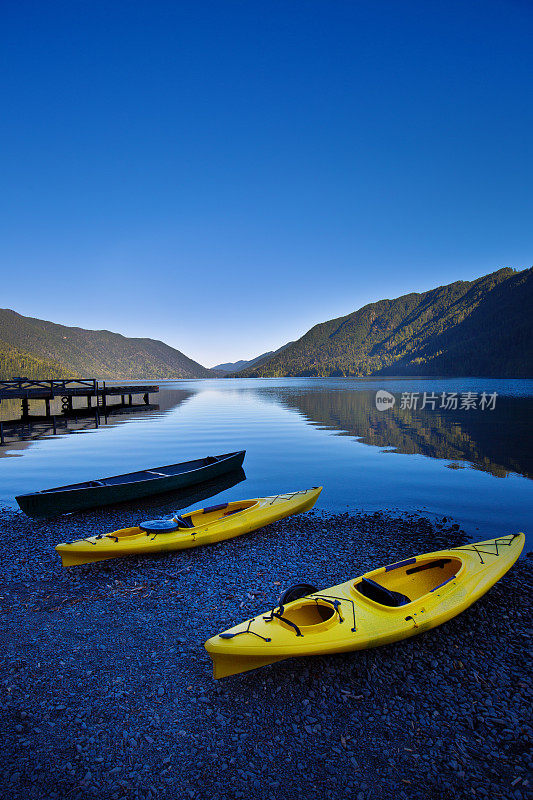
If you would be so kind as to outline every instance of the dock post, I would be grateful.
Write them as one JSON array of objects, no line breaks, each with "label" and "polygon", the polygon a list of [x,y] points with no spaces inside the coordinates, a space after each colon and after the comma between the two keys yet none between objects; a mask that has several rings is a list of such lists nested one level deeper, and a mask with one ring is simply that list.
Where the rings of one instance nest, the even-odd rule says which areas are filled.
[{"label": "dock post", "polygon": [[129,404],[131,407],[132,403],[132,394],[130,394],[128,395],[129,399]]},{"label": "dock post", "polygon": [[0,445],[3,446],[4,446],[5,442],[4,437],[4,433],[3,422],[0,422]]},{"label": "dock post", "polygon": [[125,395],[123,394],[121,394],[121,404],[124,405],[125,405]]},{"label": "dock post", "polygon": [[102,398],[102,404],[104,411],[105,416],[107,417],[107,410],[106,389],[106,383],[107,382],[103,381]]},{"label": "dock post", "polygon": [[52,417],[53,431],[54,435],[57,435],[56,416],[54,414]]},{"label": "dock post", "polygon": [[95,409],[95,428],[98,428],[99,426],[99,416],[98,411],[99,410]]},{"label": "dock post", "polygon": [[87,397],[87,407],[90,408],[92,407],[92,399],[90,394],[88,394]]},{"label": "dock post", "polygon": [[45,413],[47,417],[49,417],[51,412],[50,407],[50,400],[49,398],[45,398],[45,406],[46,410]]},{"label": "dock post", "polygon": [[149,394],[147,391],[144,395],[144,401],[145,405],[148,405],[149,403]]},{"label": "dock post", "polygon": [[23,397],[21,400],[22,404],[22,417],[26,419],[29,415],[29,401],[27,397]]}]

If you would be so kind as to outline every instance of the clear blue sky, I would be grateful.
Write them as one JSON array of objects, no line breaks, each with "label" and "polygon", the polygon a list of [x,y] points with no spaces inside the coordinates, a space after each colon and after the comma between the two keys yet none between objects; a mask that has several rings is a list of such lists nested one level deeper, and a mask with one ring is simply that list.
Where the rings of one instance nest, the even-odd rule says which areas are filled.
[{"label": "clear blue sky", "polygon": [[253,356],[303,334],[312,324],[350,312],[370,301],[483,275],[502,266],[525,267],[532,264],[533,3],[528,0],[419,0],[309,0],[188,2],[157,0],[4,0],[1,10],[0,103],[2,307],[58,322],[162,339],[206,365]]}]

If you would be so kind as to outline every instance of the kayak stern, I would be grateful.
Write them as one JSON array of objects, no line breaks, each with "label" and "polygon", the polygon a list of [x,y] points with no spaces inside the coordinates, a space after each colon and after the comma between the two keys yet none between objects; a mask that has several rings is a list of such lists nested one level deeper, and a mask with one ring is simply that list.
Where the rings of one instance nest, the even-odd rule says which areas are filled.
[{"label": "kayak stern", "polygon": [[246,672],[284,660],[289,656],[269,657],[270,658],[247,656],[240,657],[234,654],[228,654],[209,650],[206,646],[213,663],[213,675],[214,679],[219,679]]}]

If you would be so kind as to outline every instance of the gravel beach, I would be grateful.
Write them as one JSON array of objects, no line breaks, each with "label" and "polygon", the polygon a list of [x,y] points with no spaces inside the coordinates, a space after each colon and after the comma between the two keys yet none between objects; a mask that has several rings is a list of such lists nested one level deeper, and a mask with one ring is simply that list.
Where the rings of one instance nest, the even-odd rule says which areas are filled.
[{"label": "gravel beach", "polygon": [[[34,522],[8,508],[1,512],[2,552],[2,734],[0,794],[3,798],[94,798],[186,798],[369,799],[451,798],[526,799],[532,790],[530,657],[532,558],[522,558],[492,590],[465,613],[437,629],[395,645],[341,656],[290,660],[215,683],[204,641],[215,633],[273,606],[283,587],[304,580],[322,589],[382,564],[466,541],[464,533],[448,519],[436,524],[419,515],[326,515],[318,511],[283,521],[246,536],[210,547],[147,558],[129,558],[63,570],[53,544],[170,514],[172,505],[152,503],[149,511],[131,507],[80,514],[49,522]],[[491,531],[480,531],[479,539],[489,538]]]}]

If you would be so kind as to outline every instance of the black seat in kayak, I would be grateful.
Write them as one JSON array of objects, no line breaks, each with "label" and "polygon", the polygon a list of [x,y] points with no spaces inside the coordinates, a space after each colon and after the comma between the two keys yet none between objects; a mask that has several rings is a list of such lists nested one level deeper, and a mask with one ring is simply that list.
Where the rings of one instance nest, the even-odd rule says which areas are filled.
[{"label": "black seat in kayak", "polygon": [[217,458],[212,456],[208,456],[207,458],[206,456],[205,463],[208,464],[214,464],[218,462],[218,460]]},{"label": "black seat in kayak", "polygon": [[158,519],[156,520],[151,520],[143,522],[138,526],[141,530],[147,533],[168,533],[176,531],[181,527],[178,523],[168,519]]},{"label": "black seat in kayak", "polygon": [[386,606],[397,607],[407,604],[411,602],[410,598],[398,592],[393,591],[386,588],[371,579],[366,578],[362,578],[360,583],[356,587],[359,592],[369,599]]}]

